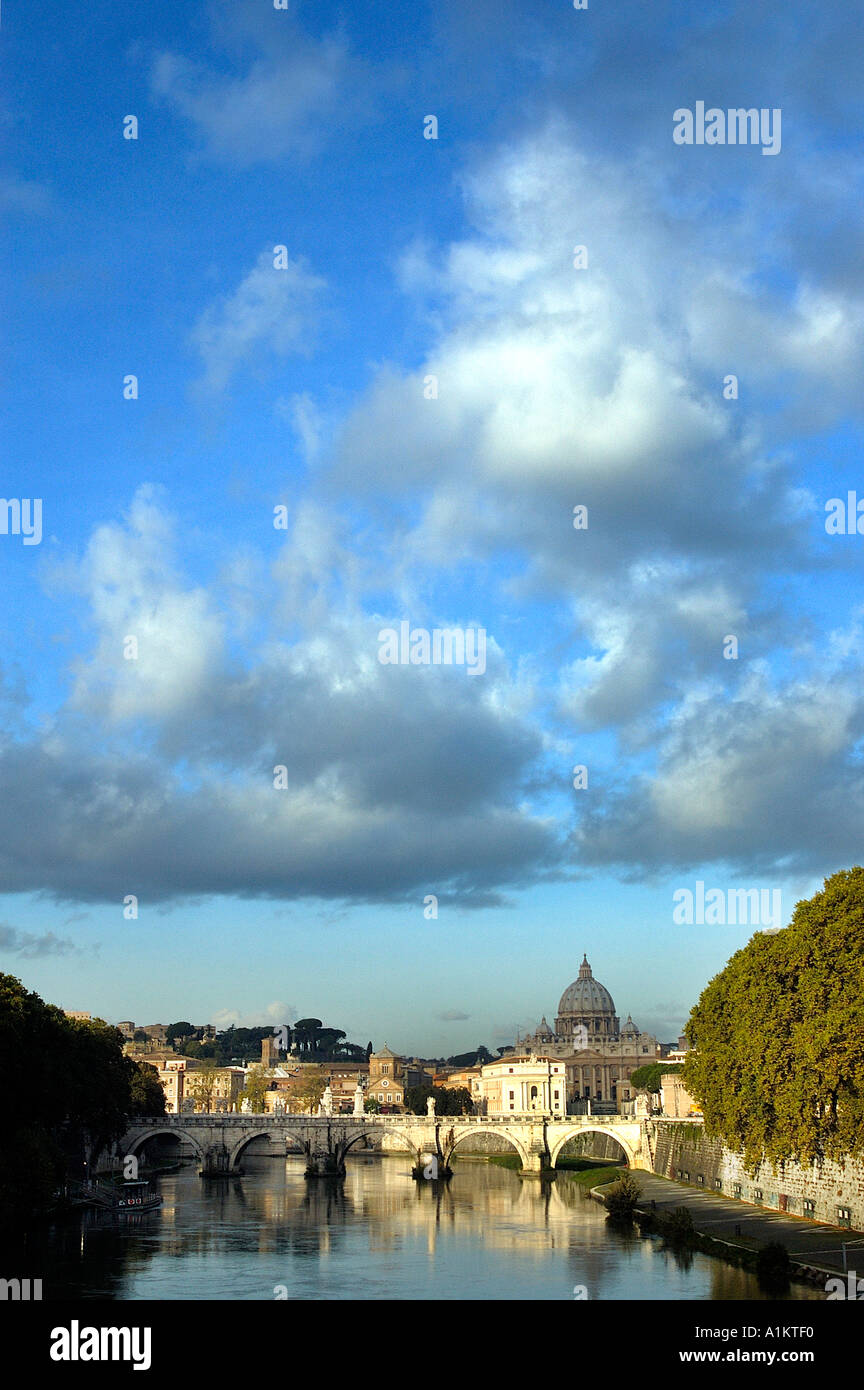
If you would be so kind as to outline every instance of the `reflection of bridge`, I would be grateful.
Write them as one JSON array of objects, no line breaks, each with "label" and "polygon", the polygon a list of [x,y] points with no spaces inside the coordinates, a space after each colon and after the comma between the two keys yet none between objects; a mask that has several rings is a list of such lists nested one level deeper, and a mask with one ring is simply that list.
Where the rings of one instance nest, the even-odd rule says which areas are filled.
[{"label": "reflection of bridge", "polygon": [[494,1134],[507,1141],[518,1154],[525,1174],[551,1173],[566,1142],[581,1134],[598,1133],[610,1136],[620,1145],[631,1168],[652,1168],[648,1121],[618,1116],[549,1118],[533,1114],[502,1116],[464,1116],[460,1117],[397,1115],[333,1116],[225,1114],[198,1114],[136,1119],[117,1147],[124,1155],[136,1154],[147,1141],[168,1134],[191,1146],[200,1159],[203,1174],[230,1173],[238,1168],[243,1151],[253,1140],[265,1138],[288,1154],[305,1155],[309,1177],[344,1172],[346,1155],[354,1146],[368,1147],[370,1141],[387,1136],[390,1142],[401,1143],[419,1167],[427,1155],[435,1157],[441,1173],[448,1173],[453,1153],[463,1141],[484,1134]]}]

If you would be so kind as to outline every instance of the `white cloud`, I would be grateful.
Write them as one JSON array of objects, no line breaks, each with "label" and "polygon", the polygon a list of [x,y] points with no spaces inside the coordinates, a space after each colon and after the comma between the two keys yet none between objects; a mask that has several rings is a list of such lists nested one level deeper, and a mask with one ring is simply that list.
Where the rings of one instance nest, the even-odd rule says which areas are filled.
[{"label": "white cloud", "polygon": [[217,1031],[222,1031],[232,1026],[239,1028],[259,1027],[269,1023],[277,1024],[292,1023],[298,1016],[295,1006],[281,1001],[274,1001],[259,1009],[243,1012],[228,1008],[217,1010],[208,1021],[215,1027]]},{"label": "white cloud", "polygon": [[[184,586],[173,571],[171,527],[157,501],[154,488],[140,487],[130,507],[126,527],[111,522],[95,529],[80,569],[79,582],[86,595],[97,632],[97,646],[88,660],[78,662],[73,705],[116,721],[139,718],[160,720],[181,715],[195,706],[223,663],[223,629],[205,588]],[[137,657],[125,657],[124,650],[134,651],[127,638],[137,642]]]},{"label": "white cloud", "polygon": [[0,175],[0,211],[37,216],[47,216],[52,210],[53,196],[49,187],[36,181],[24,179],[15,174]]},{"label": "white cloud", "polygon": [[276,269],[272,249],[260,254],[255,265],[232,294],[211,305],[202,313],[192,333],[192,341],[204,363],[203,387],[212,393],[224,390],[236,370],[251,359],[259,360],[308,351],[310,337],[316,325],[316,307],[326,282],[310,271],[302,259],[289,261],[285,267]]},{"label": "white cloud", "polygon": [[272,53],[256,59],[241,76],[230,76],[210,70],[173,52],[160,53],[151,69],[151,88],[155,96],[168,102],[195,127],[204,153],[210,158],[231,160],[244,164],[275,161],[286,157],[307,158],[320,146],[324,127],[339,114],[339,104],[352,69],[344,43],[336,37],[316,43],[295,31],[289,51]]}]

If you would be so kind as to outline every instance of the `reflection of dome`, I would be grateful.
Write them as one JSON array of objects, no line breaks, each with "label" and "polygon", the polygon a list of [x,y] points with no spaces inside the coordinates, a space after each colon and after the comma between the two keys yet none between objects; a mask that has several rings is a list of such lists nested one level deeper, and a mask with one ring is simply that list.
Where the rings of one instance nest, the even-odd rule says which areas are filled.
[{"label": "reflection of dome", "polygon": [[577,980],[570,984],[561,997],[558,1011],[559,1017],[573,1014],[580,1015],[615,1014],[614,1002],[608,990],[593,977],[586,955],[583,959]]}]

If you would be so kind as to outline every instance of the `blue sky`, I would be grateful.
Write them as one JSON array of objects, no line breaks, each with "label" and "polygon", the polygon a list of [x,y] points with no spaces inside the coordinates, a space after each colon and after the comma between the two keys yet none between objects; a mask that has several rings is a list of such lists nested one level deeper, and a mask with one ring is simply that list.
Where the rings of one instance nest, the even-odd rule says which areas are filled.
[{"label": "blue sky", "polygon": [[[0,198],[5,240],[2,497],[43,499],[42,543],[0,533],[0,965],[51,1000],[113,1019],[272,1022],[313,1012],[358,1039],[431,1055],[502,1043],[555,1008],[585,951],[623,1014],[671,1039],[705,984],[753,927],[674,925],[672,893],[694,885],[782,889],[784,917],[831,872],[857,862],[863,831],[860,537],[825,534],[825,501],[859,489],[863,304],[860,21],[802,4],[530,4],[485,0],[417,6],[241,3],[17,6],[3,6]],[[380,664],[377,633],[406,619],[416,627],[484,628],[487,670]],[[782,149],[673,143],[673,111],[697,105],[782,111]],[[588,530],[573,530],[574,505],[588,506]],[[589,767],[589,787],[573,790],[574,765]]]}]

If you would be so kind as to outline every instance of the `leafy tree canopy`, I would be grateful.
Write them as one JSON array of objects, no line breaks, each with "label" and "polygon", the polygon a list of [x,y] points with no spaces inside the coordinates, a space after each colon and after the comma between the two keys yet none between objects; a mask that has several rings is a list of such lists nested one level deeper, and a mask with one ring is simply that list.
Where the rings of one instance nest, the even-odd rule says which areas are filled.
[{"label": "leafy tree canopy", "polygon": [[[214,1058],[222,1067],[233,1062],[254,1062],[261,1058],[261,1043],[264,1038],[275,1038],[273,1025],[260,1025],[249,1027],[230,1027],[215,1034],[207,1035],[204,1028],[194,1028],[190,1023],[180,1022],[171,1025],[167,1030],[169,1042],[173,1042],[184,1055],[196,1058]],[[345,1030],[324,1026],[319,1018],[305,1018],[288,1028],[288,1047],[300,1055],[304,1061],[365,1060],[366,1051],[358,1045],[346,1042]]]},{"label": "leafy tree canopy", "polygon": [[[49,1204],[54,1187],[68,1177],[83,1177],[98,1153],[120,1137],[145,1094],[150,1091],[155,1072],[147,1076],[123,1051],[123,1039],[119,1031],[100,1020],[74,1020],[26,989],[17,978],[0,973],[0,1070],[6,1087],[3,1139],[0,1149],[0,1227],[18,1224]],[[159,1099],[152,1092],[152,1105],[164,1110],[164,1095],[156,1077]]]},{"label": "leafy tree canopy", "polygon": [[166,1036],[170,1042],[172,1038],[196,1036],[198,1031],[194,1025],[187,1021],[180,1021],[169,1025],[166,1029]]},{"label": "leafy tree canopy", "polygon": [[813,898],[797,903],[790,925],[777,933],[758,933],[707,986],[693,1010],[685,1030],[692,1047],[683,1068],[683,1081],[702,1107],[708,1132],[722,1136],[728,1147],[743,1151],[751,1171],[763,1157],[773,1162],[795,1158],[807,1164],[824,1157],[836,1159],[864,1153],[864,868],[859,866],[833,874]]},{"label": "leafy tree canopy", "polygon": [[155,1068],[146,1063],[135,1063],[135,1071],[131,1078],[131,1102],[130,1115],[159,1116],[166,1114],[165,1093]]},{"label": "leafy tree canopy", "polygon": [[637,1068],[631,1075],[630,1082],[636,1089],[645,1090],[653,1093],[660,1091],[661,1077],[666,1073],[681,1071],[683,1063],[672,1064],[656,1061]]},{"label": "leafy tree canopy", "polygon": [[477,1065],[481,1065],[493,1060],[493,1054],[482,1044],[474,1051],[449,1057],[446,1065],[457,1067],[471,1067]]},{"label": "leafy tree canopy", "polygon": [[436,1115],[458,1115],[472,1112],[473,1104],[470,1092],[466,1087],[450,1088],[425,1086],[409,1087],[405,1093],[405,1108],[416,1115],[425,1115],[427,1111],[427,1101],[430,1096],[435,1098]]}]

